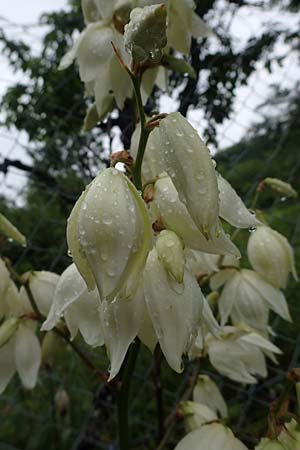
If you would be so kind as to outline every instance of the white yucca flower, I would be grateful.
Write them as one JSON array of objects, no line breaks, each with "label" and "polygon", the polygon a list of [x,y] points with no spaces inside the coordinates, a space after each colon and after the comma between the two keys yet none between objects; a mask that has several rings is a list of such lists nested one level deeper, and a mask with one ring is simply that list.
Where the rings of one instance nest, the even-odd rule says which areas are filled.
[{"label": "white yucca flower", "polygon": [[97,289],[88,293],[86,284],[76,268],[75,264],[71,264],[61,275],[56,287],[53,297],[51,308],[47,318],[42,327],[42,331],[50,331],[58,323],[63,315],[73,340],[76,336],[79,330],[87,344],[93,346],[99,346],[104,344],[99,312],[100,300]]},{"label": "white yucca flower", "polygon": [[[211,279],[211,288],[214,290],[218,288],[222,282],[226,282],[218,301],[219,310],[221,318],[221,325],[225,324],[230,316],[234,323],[244,323],[256,329],[265,330],[268,328],[268,318],[270,309],[287,321],[291,321],[291,318],[286,300],[282,292],[269,283],[259,274],[253,271],[246,269],[238,271],[234,269],[220,272]],[[222,273],[223,279],[221,277]]]},{"label": "white yucca flower", "polygon": [[286,288],[289,273],[291,272],[296,280],[299,280],[296,271],[293,250],[287,239],[281,234],[267,226],[259,226],[254,234],[253,232],[249,238],[247,251],[249,260],[253,268],[262,275],[265,279],[278,288]]},{"label": "white yucca flower", "polygon": [[197,382],[193,391],[193,399],[196,403],[207,406],[216,414],[220,414],[221,418],[226,418],[228,415],[228,411],[226,403],[218,387],[214,381],[210,377],[206,375],[199,375],[197,381]]},{"label": "white yucca flower", "polygon": [[205,425],[195,430],[187,434],[177,445],[174,450],[243,450],[247,450],[247,447],[239,440],[234,436],[231,430],[227,427],[221,424],[217,423]]},{"label": "white yucca flower", "polygon": [[179,412],[184,416],[185,429],[187,433],[199,428],[207,423],[212,422],[218,421],[218,418],[215,412],[206,405],[197,403],[192,401],[185,401],[180,404]]},{"label": "white yucca flower", "polygon": [[222,334],[217,338],[213,336],[206,336],[205,345],[209,356],[210,362],[219,373],[235,381],[245,384],[252,384],[257,382],[255,375],[263,377],[267,377],[267,370],[265,358],[267,356],[274,359],[274,354],[281,354],[280,349],[258,333],[250,330],[246,331],[229,326],[225,326],[222,331]]},{"label": "white yucca flower", "polygon": [[149,254],[144,273],[144,290],[146,303],[158,341],[169,365],[177,372],[183,371],[182,362],[182,355],[188,352],[195,338],[203,304],[203,296],[196,280],[189,271],[185,268],[182,283],[178,283],[173,277],[172,278],[159,259],[157,250],[154,248]]},{"label": "white yucca flower", "polygon": [[112,300],[117,297],[128,298],[134,296],[138,287],[139,275],[143,268],[151,244],[152,236],[151,228],[145,204],[136,189],[126,176],[114,168],[109,168],[100,173],[86,189],[75,205],[68,221],[67,234],[68,244],[75,264],[88,285],[89,289],[93,289],[95,280],[101,300]]}]

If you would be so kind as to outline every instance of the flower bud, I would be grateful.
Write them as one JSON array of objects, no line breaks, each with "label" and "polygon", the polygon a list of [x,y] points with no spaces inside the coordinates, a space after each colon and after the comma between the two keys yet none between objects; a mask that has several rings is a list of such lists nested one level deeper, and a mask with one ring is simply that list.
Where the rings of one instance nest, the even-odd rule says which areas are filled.
[{"label": "flower bud", "polygon": [[163,230],[159,235],[156,241],[155,245],[157,252],[159,260],[170,275],[173,276],[178,283],[182,283],[183,279],[184,265],[184,259],[183,246],[182,242],[178,236],[173,231],[167,230]]},{"label": "flower bud", "polygon": [[41,359],[42,357],[42,363],[48,366],[53,366],[57,360],[59,356],[59,355],[64,348],[62,340],[60,336],[59,336],[54,332],[51,331],[46,333],[42,342],[41,350],[42,354]]},{"label": "flower bud", "polygon": [[8,342],[10,338],[14,335],[17,329],[19,322],[20,321],[16,318],[10,318],[6,320],[5,320],[0,327],[0,348]]},{"label": "flower bud", "polygon": [[218,419],[214,411],[211,410],[208,406],[191,401],[185,401],[180,403],[179,412],[184,415],[186,432],[189,432],[199,428],[206,423],[209,422],[218,420]]},{"label": "flower bud", "polygon": [[204,143],[199,137],[197,132],[180,113],[172,113],[160,121],[159,131],[161,147],[161,155],[166,171],[171,178],[178,192],[179,197],[181,201],[186,207],[196,225],[202,233],[207,239],[211,238],[212,234],[216,234],[216,230],[218,222],[219,208],[219,195],[216,175],[214,165],[208,150]]},{"label": "flower bud", "polygon": [[125,27],[124,39],[125,43],[125,47],[132,56],[134,62],[144,62],[148,60],[159,61],[162,55],[162,49],[167,45],[166,28],[166,16],[167,12],[164,4],[160,4],[158,5],[153,5],[142,8],[136,8],[131,11],[130,18],[130,22]]},{"label": "flower bud", "polygon": [[61,389],[56,392],[54,400],[57,411],[59,415],[59,416],[64,417],[68,412],[70,405],[70,401],[69,397],[67,393],[64,389]]},{"label": "flower bud", "polygon": [[230,429],[221,424],[217,423],[202,425],[200,428],[193,431],[187,434],[178,444],[175,448],[175,450],[217,450],[221,449],[226,450],[248,450],[246,446],[239,440],[235,437]]},{"label": "flower bud", "polygon": [[[150,247],[152,236],[151,228],[146,207],[138,192],[126,176],[114,168],[109,168],[100,173],[89,186],[79,203],[75,205],[75,211],[71,213],[68,225],[69,230],[68,237],[68,243],[75,263],[90,288],[90,281],[85,276],[87,272],[92,273],[97,285],[101,300],[112,300],[117,296],[128,298],[135,293],[140,272],[142,271]],[[84,271],[80,269],[84,266]]]},{"label": "flower bud", "polygon": [[0,235],[4,235],[6,237],[10,240],[13,240],[18,243],[24,246],[26,245],[26,240],[25,236],[21,233],[19,231],[4,215],[0,213]]},{"label": "flower bud", "polygon": [[220,414],[225,419],[228,415],[228,411],[227,406],[223,397],[218,387],[214,381],[210,377],[206,375],[198,376],[197,382],[193,392],[193,398],[194,402],[199,403],[208,407],[213,411]]},{"label": "flower bud", "polygon": [[295,266],[293,250],[287,239],[282,235],[268,226],[259,226],[255,232],[249,238],[247,251],[249,260],[253,268],[263,276],[268,281],[278,288],[285,288],[287,283],[289,273],[291,272],[296,280],[298,280]]},{"label": "flower bud", "polygon": [[[29,274],[28,282],[35,301],[39,310],[43,315],[47,316],[50,310],[52,303],[55,289],[59,279],[59,275],[55,273],[50,272],[46,271],[34,271]],[[28,294],[23,286],[20,291],[21,302],[25,304],[24,305],[29,303]]]},{"label": "flower bud", "polygon": [[282,196],[289,198],[296,198],[298,194],[297,193],[290,184],[285,182],[281,180],[280,179],[268,177],[264,179],[263,183],[268,186],[274,191],[278,193]]}]

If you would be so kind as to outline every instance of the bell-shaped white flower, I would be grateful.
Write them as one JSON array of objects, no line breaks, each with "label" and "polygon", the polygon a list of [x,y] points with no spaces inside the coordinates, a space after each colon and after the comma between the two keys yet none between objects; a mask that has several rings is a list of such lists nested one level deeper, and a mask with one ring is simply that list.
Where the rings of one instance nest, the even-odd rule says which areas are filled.
[{"label": "bell-shaped white flower", "polygon": [[[43,315],[47,316],[51,307],[56,286],[59,280],[59,275],[55,273],[47,271],[34,271],[29,274],[28,282],[35,301],[39,310]],[[21,303],[26,304],[30,304],[25,288],[21,287],[20,293],[21,299]]]},{"label": "bell-shaped white flower", "polygon": [[209,357],[211,363],[218,372],[232,380],[242,383],[252,384],[257,382],[255,375],[267,377],[267,370],[265,356],[270,357],[274,354],[281,354],[280,349],[259,334],[253,331],[244,331],[227,325],[223,330],[222,335],[217,338],[210,335],[206,340],[206,344]]},{"label": "bell-shaped white flower", "polygon": [[69,248],[73,256],[74,262],[90,288],[90,277],[86,277],[87,270],[92,273],[97,285],[101,300],[112,300],[117,297],[129,298],[135,294],[140,273],[143,269],[148,252],[151,244],[152,236],[151,228],[146,207],[138,192],[126,176],[114,168],[109,168],[100,173],[88,187],[83,197],[75,207],[68,223],[69,233],[67,233]]},{"label": "bell-shaped white flower", "polygon": [[23,320],[18,326],[15,332],[8,342],[0,348],[0,394],[4,391],[12,377],[17,371],[24,387],[28,389],[33,389],[36,385],[41,359],[41,350],[39,341],[35,334],[35,323],[30,320]]},{"label": "bell-shaped white flower", "polygon": [[226,418],[228,415],[228,409],[225,401],[218,387],[214,381],[210,377],[206,375],[200,375],[198,377],[196,385],[193,391],[193,398],[194,402],[204,405],[208,407],[216,413],[220,414],[221,417]]},{"label": "bell-shaped white flower", "polygon": [[158,255],[157,250],[154,248],[149,254],[144,273],[144,291],[147,306],[159,343],[169,365],[177,372],[182,372],[182,354],[188,352],[195,338],[200,318],[201,311],[203,307],[203,296],[196,280],[189,271],[185,269],[182,283],[176,282],[168,273],[160,261]]},{"label": "bell-shaped white flower", "polygon": [[192,401],[185,401],[180,404],[179,412],[184,415],[184,419],[186,432],[190,432],[194,430],[199,428],[209,422],[213,422],[218,420],[216,413],[206,405],[197,403]]},{"label": "bell-shaped white flower", "polygon": [[235,437],[230,429],[221,424],[217,423],[212,424],[204,425],[200,428],[193,431],[187,434],[177,445],[174,450],[220,450],[218,449],[227,450],[247,450],[247,447],[239,440]]},{"label": "bell-shaped white flower", "polygon": [[193,0],[168,0],[168,44],[180,52],[187,54],[190,52],[191,38],[207,37],[212,34],[212,30],[206,25],[194,11],[195,7],[195,4]]},{"label": "bell-shaped white flower", "polygon": [[267,282],[257,273],[253,271],[245,269],[238,271],[233,270],[229,273],[230,277],[226,283],[223,289],[218,302],[222,326],[226,323],[229,316],[230,315],[234,323],[244,323],[254,328],[263,330],[267,329],[268,319],[268,310],[272,310],[286,320],[291,321],[291,318],[286,300],[282,292]]},{"label": "bell-shaped white flower", "polygon": [[47,319],[42,326],[42,331],[48,331],[54,328],[63,315],[72,337],[70,338],[74,339],[79,331],[87,343],[92,346],[100,346],[104,343],[99,312],[100,300],[97,288],[89,293],[83,279],[76,268],[75,264],[71,264],[62,274],[60,277],[55,290],[51,307]]},{"label": "bell-shaped white flower", "polygon": [[219,173],[218,176],[218,185],[220,200],[220,217],[222,218],[232,225],[237,228],[246,228],[250,229],[255,227],[261,223],[256,219],[255,214],[250,212],[246,207],[241,199],[233,188],[228,181],[223,178]]},{"label": "bell-shaped white flower", "polygon": [[164,162],[165,170],[171,178],[178,192],[180,199],[187,208],[194,222],[207,239],[217,232],[217,227],[219,211],[219,196],[217,180],[215,169],[212,159],[206,146],[199,136],[197,132],[180,113],[172,113],[160,121],[159,130],[161,149],[161,157]]},{"label": "bell-shaped white flower", "polygon": [[145,307],[143,293],[140,288],[133,299],[125,301],[118,298],[111,302],[104,300],[100,306],[100,315],[105,344],[110,361],[110,372],[109,381],[115,377],[119,371],[130,345],[138,334],[143,322]]},{"label": "bell-shaped white flower", "polygon": [[285,288],[287,283],[289,273],[291,272],[296,280],[298,280],[295,265],[293,249],[286,238],[281,234],[267,226],[259,226],[256,231],[252,233],[248,241],[248,245],[247,252],[249,260],[253,268],[262,275],[265,279],[278,288]]},{"label": "bell-shaped white flower", "polygon": [[146,6],[143,8],[135,8],[131,11],[129,23],[125,27],[124,38],[126,50],[132,55],[133,61],[138,62],[152,61],[157,62],[159,61],[162,55],[162,49],[167,45],[166,26],[167,9],[164,4]]},{"label": "bell-shaped white flower", "polygon": [[217,225],[218,229],[218,233],[212,233],[208,241],[197,227],[185,205],[179,198],[179,194],[176,189],[170,177],[163,173],[154,184],[153,203],[157,211],[157,215],[162,221],[165,227],[175,232],[183,241],[187,247],[195,250],[199,250],[203,252],[217,254],[232,254],[239,257],[240,253],[236,246],[231,242],[229,237],[223,231],[221,224]]}]

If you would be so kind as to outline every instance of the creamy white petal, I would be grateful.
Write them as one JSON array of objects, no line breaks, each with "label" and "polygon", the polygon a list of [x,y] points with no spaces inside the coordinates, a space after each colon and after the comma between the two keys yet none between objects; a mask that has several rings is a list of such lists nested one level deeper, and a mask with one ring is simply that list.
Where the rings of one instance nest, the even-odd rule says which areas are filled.
[{"label": "creamy white petal", "polygon": [[152,237],[150,224],[145,205],[135,188],[126,176],[114,168],[103,170],[92,182],[81,206],[78,218],[78,232],[80,244],[95,278],[101,299],[113,299],[117,294],[124,290],[123,296],[130,295],[134,290],[138,281],[137,274],[143,268]]},{"label": "creamy white petal", "polygon": [[[39,310],[43,315],[47,316],[50,310],[53,300],[54,293],[58,282],[60,278],[58,274],[52,272],[44,271],[36,271],[30,273],[29,280],[29,285],[35,301]],[[21,301],[26,302],[23,296],[26,296],[29,303],[27,294],[25,288],[20,291],[21,295]]]},{"label": "creamy white petal", "polygon": [[228,409],[225,401],[217,385],[209,376],[205,375],[198,376],[196,385],[193,392],[193,401],[207,406],[217,413],[219,413],[225,419],[228,415]]},{"label": "creamy white petal", "polygon": [[247,280],[254,290],[258,291],[259,293],[264,299],[269,308],[271,309],[281,317],[288,321],[292,321],[286,300],[282,292],[267,282],[258,274],[256,272],[245,269],[242,270],[243,277]]},{"label": "creamy white petal", "polygon": [[101,321],[99,312],[100,300],[99,295],[97,290],[89,292],[85,291],[82,295],[65,310],[65,318],[67,325],[71,332],[72,338],[74,338],[76,334],[76,330],[79,330],[86,343],[94,347],[103,345],[104,341]]},{"label": "creamy white petal", "polygon": [[77,57],[79,65],[79,71],[82,82],[89,82],[96,79],[100,70],[103,65],[108,65],[114,54],[113,49],[111,44],[114,40],[115,35],[112,29],[104,24],[103,22],[96,22],[88,25],[82,35],[77,50]]},{"label": "creamy white petal", "polygon": [[216,290],[220,288],[236,274],[236,270],[234,269],[222,269],[217,273],[212,276],[210,280],[210,286],[211,290]]},{"label": "creamy white petal", "polygon": [[15,340],[11,339],[7,344],[0,348],[0,395],[4,391],[14,374],[16,370],[15,359],[14,354],[15,344]]},{"label": "creamy white petal", "polygon": [[253,232],[248,241],[247,254],[252,267],[264,277],[268,281],[275,286],[279,288],[285,288],[287,283],[289,272],[292,272],[296,280],[298,275],[296,274],[293,250],[288,241],[284,236],[267,226],[259,226],[254,234]]},{"label": "creamy white petal", "polygon": [[228,280],[223,289],[218,301],[218,305],[221,318],[221,326],[225,325],[229,317],[232,310],[234,303],[238,302],[239,296],[240,277],[239,273],[237,273]]},{"label": "creamy white petal", "polygon": [[15,362],[18,373],[23,384],[25,388],[29,389],[33,389],[35,386],[37,381],[38,373],[41,362],[41,349],[39,341],[34,332],[31,328],[25,325],[20,325],[16,334],[15,345]]},{"label": "creamy white petal", "polygon": [[211,239],[207,240],[197,227],[190,215],[185,205],[180,201],[178,193],[170,177],[163,174],[156,182],[154,188],[154,202],[166,228],[170,229],[183,239],[186,246],[192,249],[208,253],[219,254],[224,254],[229,253],[238,256],[240,255],[239,251],[222,229],[221,224],[218,232],[211,233]]},{"label": "creamy white petal", "polygon": [[75,264],[71,264],[62,274],[57,284],[53,298],[53,302],[48,316],[42,327],[42,331],[49,331],[55,326],[62,316],[64,312],[73,302],[77,301],[79,297],[83,295],[87,291],[86,285],[83,279],[76,268]]},{"label": "creamy white petal", "polygon": [[195,278],[185,269],[183,284],[178,283],[169,277],[167,273],[159,261],[157,253],[154,248],[150,253],[148,257],[144,273],[144,290],[147,307],[159,342],[162,350],[169,364],[175,371],[180,372],[183,370],[182,365],[182,354],[188,352],[196,336],[197,329],[203,304],[203,296]]},{"label": "creamy white petal", "polygon": [[256,227],[259,223],[256,218],[246,207],[241,199],[231,185],[218,173],[218,184],[220,199],[220,216],[229,223],[234,226],[238,228],[251,228]]},{"label": "creamy white petal", "polygon": [[100,306],[100,315],[106,348],[110,361],[110,372],[109,381],[116,376],[120,369],[128,349],[140,330],[144,309],[144,303],[141,293],[138,293],[134,299],[126,301],[122,299],[117,299],[111,302],[103,301]]},{"label": "creamy white petal", "polygon": [[248,450],[242,442],[235,438],[231,430],[223,425],[216,423],[213,424],[205,425],[200,428],[189,433],[181,440],[175,448],[175,450]]},{"label": "creamy white petal", "polygon": [[157,342],[158,342],[156,334],[150,317],[147,309],[145,304],[145,307],[144,313],[141,324],[141,327],[139,331],[138,336],[143,344],[153,353],[155,349]]},{"label": "creamy white petal", "polygon": [[185,205],[197,227],[208,239],[216,230],[219,212],[219,196],[216,173],[212,159],[206,146],[199,136],[197,132],[183,116],[179,113],[172,113],[160,121],[159,132],[162,151],[161,155],[165,166],[165,170],[171,178],[178,192],[179,198]]},{"label": "creamy white petal", "polygon": [[199,428],[206,423],[218,420],[216,413],[205,404],[201,404],[191,401],[185,401],[181,402],[179,411],[184,415],[185,427],[187,432],[189,432]]}]

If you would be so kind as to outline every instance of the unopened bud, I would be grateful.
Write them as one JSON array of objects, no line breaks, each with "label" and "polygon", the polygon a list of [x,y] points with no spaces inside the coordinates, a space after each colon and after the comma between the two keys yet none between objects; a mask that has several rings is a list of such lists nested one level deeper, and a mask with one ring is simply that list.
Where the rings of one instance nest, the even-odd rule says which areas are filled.
[{"label": "unopened bud", "polygon": [[6,237],[10,240],[13,240],[18,243],[24,246],[26,245],[26,240],[25,236],[21,233],[19,231],[4,215],[0,213],[0,235],[4,235]]},{"label": "unopened bud", "polygon": [[16,318],[10,318],[3,322],[3,323],[0,327],[0,348],[4,345],[6,344],[16,331],[19,323],[19,320]]},{"label": "unopened bud", "polygon": [[268,186],[274,191],[285,197],[287,197],[296,198],[298,194],[297,193],[290,184],[285,182],[281,180],[280,179],[268,177],[264,179],[264,184]]},{"label": "unopened bud", "polygon": [[159,260],[170,275],[173,276],[178,283],[182,283],[183,279],[184,267],[184,260],[183,245],[181,239],[173,231],[167,230],[162,230],[159,235],[156,242],[156,248]]},{"label": "unopened bud", "polygon": [[55,361],[56,359],[57,361],[58,354],[60,351],[62,347],[62,341],[60,337],[54,332],[51,331],[46,333],[42,343],[42,363],[48,366],[53,366]]},{"label": "unopened bud", "polygon": [[70,404],[70,402],[69,397],[67,393],[64,389],[61,389],[56,392],[54,400],[57,411],[60,417],[65,417],[68,412]]},{"label": "unopened bud", "polygon": [[162,49],[167,45],[166,26],[166,20],[167,12],[164,4],[160,4],[158,5],[153,5],[142,8],[137,8],[133,9],[130,15],[130,22],[125,27],[124,40],[127,51],[131,54],[134,61],[141,63],[147,61],[151,61],[158,62],[162,56]]}]

